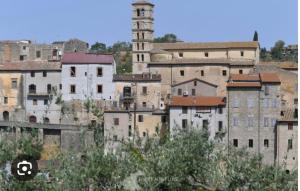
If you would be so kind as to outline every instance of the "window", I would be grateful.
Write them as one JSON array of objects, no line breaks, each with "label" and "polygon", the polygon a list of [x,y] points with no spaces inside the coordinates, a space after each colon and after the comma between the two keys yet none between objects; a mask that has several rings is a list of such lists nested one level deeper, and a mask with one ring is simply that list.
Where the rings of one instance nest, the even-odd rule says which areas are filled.
[{"label": "window", "polygon": [[266,117],[264,117],[264,127],[268,127],[269,125],[269,119]]},{"label": "window", "polygon": [[248,142],[248,144],[249,148],[253,148],[253,139],[249,139]]},{"label": "window", "polygon": [[21,47],[24,49],[22,50],[26,50],[27,47],[25,46]]},{"label": "window", "polygon": [[143,95],[147,95],[147,88],[148,87],[144,86],[142,88],[142,93]]},{"label": "window", "polygon": [[17,79],[16,78],[12,78],[11,81],[11,87],[12,89],[16,89],[17,87]]},{"label": "window", "polygon": [[114,121],[114,125],[118,126],[119,124],[119,118],[114,118],[113,121]]},{"label": "window", "polygon": [[44,105],[48,105],[48,100],[46,99],[44,99]]},{"label": "window", "polygon": [[187,119],[182,119],[182,128],[185,129],[187,128]]},{"label": "window", "polygon": [[289,122],[291,123],[288,123],[288,130],[293,130],[293,123]]},{"label": "window", "polygon": [[33,71],[31,71],[31,77],[35,77],[35,72]]},{"label": "window", "polygon": [[239,74],[243,74],[243,70],[239,70]]},{"label": "window", "polygon": [[145,10],[143,9],[141,9],[141,16],[145,16]]},{"label": "window", "polygon": [[295,98],[294,100],[294,104],[297,105],[298,103],[298,98]]},{"label": "window", "polygon": [[183,108],[182,106],[182,114],[187,114],[188,112],[188,107],[184,106]]},{"label": "window", "polygon": [[179,57],[182,58],[183,57],[183,53],[181,52],[179,52]]},{"label": "window", "polygon": [[103,93],[103,86],[101,85],[97,85],[97,93],[99,94]]},{"label": "window", "polygon": [[59,84],[59,89],[62,90],[62,84]]},{"label": "window", "polygon": [[131,137],[132,135],[132,126],[130,124],[128,127],[128,136]]},{"label": "window", "polygon": [[184,70],[180,70],[180,76],[184,76]]},{"label": "window", "polygon": [[33,105],[37,105],[37,99],[33,99]]},{"label": "window", "polygon": [[238,117],[233,117],[233,125],[234,127],[238,126],[239,121],[238,123]]},{"label": "window", "polygon": [[233,106],[234,108],[238,108],[239,106],[239,101],[238,97],[235,97],[233,101]]},{"label": "window", "polygon": [[293,148],[293,143],[292,139],[288,139],[288,148],[289,150]]},{"label": "window", "polygon": [[43,71],[43,77],[47,77],[47,72],[45,71]]},{"label": "window", "polygon": [[70,85],[70,92],[71,94],[75,94],[76,92],[76,86],[74,85]]},{"label": "window", "polygon": [[240,53],[241,57],[244,57],[244,51],[241,51]]},{"label": "window", "polygon": [[264,147],[268,148],[269,146],[269,140],[268,139],[264,139]]},{"label": "window", "polygon": [[227,71],[225,70],[223,70],[222,73],[223,76],[227,76]]},{"label": "window", "polygon": [[144,50],[145,46],[143,42],[142,45],[142,50]]},{"label": "window", "polygon": [[205,57],[209,57],[209,53],[207,52],[205,52]]},{"label": "window", "polygon": [[8,104],[8,97],[4,97],[4,104]]},{"label": "window", "polygon": [[194,86],[197,86],[197,81],[194,81]]},{"label": "window", "polygon": [[252,117],[248,117],[248,127],[254,127],[254,118]]},{"label": "window", "polygon": [[202,125],[203,129],[208,130],[208,124],[209,124],[208,120],[203,120],[203,124]]},{"label": "window", "polygon": [[233,139],[233,143],[234,147],[238,147],[238,139]]},{"label": "window", "polygon": [[137,34],[137,38],[139,41],[140,37],[140,34],[138,32]]},{"label": "window", "polygon": [[144,120],[143,115],[138,115],[138,122],[143,122]]},{"label": "window", "polygon": [[204,76],[204,70],[201,70],[201,76]]},{"label": "window", "polygon": [[41,51],[36,51],[36,58],[40,58],[41,56]]},{"label": "window", "polygon": [[113,138],[114,141],[117,141],[118,140],[118,136],[116,135],[114,135]]},{"label": "window", "polygon": [[270,91],[269,93],[269,86],[265,85],[265,95],[269,95]]},{"label": "window", "polygon": [[147,106],[146,102],[144,102],[142,103],[143,107],[147,107]]},{"label": "window", "polygon": [[146,137],[147,133],[146,135],[146,132],[143,132],[143,137]]},{"label": "window", "polygon": [[195,96],[196,94],[196,90],[194,89],[192,89],[192,96]]},{"label": "window", "polygon": [[36,94],[36,86],[34,84],[30,84],[32,85],[29,85],[29,94]]},{"label": "window", "polygon": [[75,77],[76,75],[76,68],[75,67],[71,67],[70,70],[70,75],[71,77]]},{"label": "window", "polygon": [[137,61],[139,62],[140,61],[140,57],[138,53],[137,55]]},{"label": "window", "polygon": [[142,39],[145,39],[145,35],[146,34],[142,33]]},{"label": "window", "polygon": [[21,61],[25,60],[26,56],[24,55],[20,55],[19,60],[20,58],[20,62]]},{"label": "window", "polygon": [[221,132],[223,128],[223,123],[224,122],[220,121],[218,123],[218,130]]},{"label": "window", "polygon": [[141,55],[142,63],[144,60],[144,54]]},{"label": "window", "polygon": [[52,90],[52,88],[51,84],[48,84],[47,87],[47,93],[50,94]]},{"label": "window", "polygon": [[140,48],[139,43],[135,44],[137,45],[137,50],[141,49]]},{"label": "window", "polygon": [[253,108],[254,106],[254,98],[248,98],[247,101],[248,108]]},{"label": "window", "polygon": [[223,114],[223,108],[221,106],[219,109],[218,107],[219,114]]},{"label": "window", "polygon": [[98,67],[97,70],[97,75],[98,77],[102,77],[103,75],[103,71],[102,67]]},{"label": "window", "polygon": [[178,96],[181,96],[182,94],[182,89],[179,88],[178,91]]},{"label": "window", "polygon": [[137,15],[139,18],[140,14],[140,9],[135,10],[137,11]]},{"label": "window", "polygon": [[138,21],[137,23],[137,29],[141,28],[140,27],[140,23]]}]

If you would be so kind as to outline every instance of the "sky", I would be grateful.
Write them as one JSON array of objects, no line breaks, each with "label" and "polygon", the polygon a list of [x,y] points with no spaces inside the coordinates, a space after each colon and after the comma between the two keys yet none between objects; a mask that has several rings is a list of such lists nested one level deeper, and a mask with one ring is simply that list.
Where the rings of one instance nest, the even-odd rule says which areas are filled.
[{"label": "sky", "polygon": [[[162,36],[167,33],[175,33],[179,39],[188,42],[244,41],[253,40],[254,30],[258,31],[261,47],[271,48],[277,40],[283,40],[288,44],[294,44],[298,43],[297,20],[297,0],[151,0],[156,5],[154,13],[155,17],[155,37]],[[40,43],[50,43],[54,41],[63,41],[73,38],[77,38],[86,41],[91,45],[97,41],[110,45],[118,41],[131,41],[131,17],[132,9],[131,4],[134,0],[44,0],[40,1],[36,0],[0,0],[0,40],[13,40],[28,39]]]}]

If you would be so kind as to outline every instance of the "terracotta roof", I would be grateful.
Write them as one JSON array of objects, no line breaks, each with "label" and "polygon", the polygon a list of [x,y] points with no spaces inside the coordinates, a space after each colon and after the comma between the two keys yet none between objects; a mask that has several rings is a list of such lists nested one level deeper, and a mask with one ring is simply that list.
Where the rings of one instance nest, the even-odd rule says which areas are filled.
[{"label": "terracotta roof", "polygon": [[114,61],[113,55],[109,54],[93,54],[87,53],[77,52],[75,53],[66,53],[63,55],[62,62],[64,64],[112,64]]},{"label": "terracotta roof", "polygon": [[211,83],[197,78],[195,78],[185,81],[172,85],[172,87],[173,87],[184,84],[194,81],[199,81],[207,84],[212,86],[217,87],[217,85]]},{"label": "terracotta roof", "polygon": [[249,81],[247,82],[252,81],[260,81],[259,75],[255,74],[249,75],[251,74],[232,74],[230,77],[231,80],[234,81]]},{"label": "terracotta roof", "polygon": [[149,2],[150,1],[143,0],[139,0],[131,4],[134,5],[149,5],[153,6],[155,5]]},{"label": "terracotta roof", "polygon": [[181,59],[164,60],[151,62],[147,65],[152,65],[169,64],[173,64],[171,65],[177,64],[181,64],[179,65],[186,64],[209,64],[226,65],[247,65],[252,66],[254,65],[254,61],[252,60],[241,60],[223,59],[208,59],[210,58],[204,59],[195,59],[179,58]]},{"label": "terracotta roof", "polygon": [[288,109],[284,111],[284,115],[279,121],[283,122],[281,121],[288,122],[292,122],[296,121],[297,123],[298,119],[296,118],[295,117],[295,108],[288,108]]},{"label": "terracotta roof", "polygon": [[137,82],[142,81],[142,82],[146,81],[155,82],[160,82],[161,80],[161,75],[157,74],[151,74],[151,75],[147,73],[148,74],[144,73],[146,74],[129,74],[117,75],[117,74],[113,76],[113,81],[130,82]]},{"label": "terracotta roof", "polygon": [[261,87],[261,83],[259,82],[230,82],[228,83],[227,84],[227,88],[257,88]]},{"label": "terracotta roof", "polygon": [[183,42],[171,43],[155,43],[153,44],[155,49],[174,50],[196,49],[220,49],[239,48],[251,48],[255,49],[259,47],[259,43],[254,41],[251,41],[247,42],[215,42],[195,43],[187,43]]},{"label": "terracotta roof", "polygon": [[262,83],[281,83],[281,82],[277,74],[275,73],[260,73],[260,78]]},{"label": "terracotta roof", "polygon": [[178,106],[216,106],[225,105],[225,98],[223,97],[211,97],[199,96],[195,97],[189,96],[185,97],[183,96],[175,96],[173,97],[172,97],[170,105],[171,107]]},{"label": "terracotta roof", "polygon": [[39,71],[45,70],[50,71],[60,71],[61,69],[61,64],[58,62],[37,61],[32,61],[28,62],[23,61],[25,62],[7,63],[0,64],[0,71],[34,71],[32,70]]}]

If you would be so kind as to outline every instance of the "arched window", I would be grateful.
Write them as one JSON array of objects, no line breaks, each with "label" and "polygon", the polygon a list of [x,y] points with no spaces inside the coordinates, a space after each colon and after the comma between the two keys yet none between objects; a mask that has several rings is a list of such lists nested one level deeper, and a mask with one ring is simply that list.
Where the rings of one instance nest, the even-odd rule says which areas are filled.
[{"label": "arched window", "polygon": [[3,120],[5,121],[9,121],[9,112],[8,111],[4,111],[3,114]]},{"label": "arched window", "polygon": [[142,43],[142,50],[144,50],[144,43]]},{"label": "arched window", "polygon": [[141,9],[141,16],[145,16],[145,9]]},{"label": "arched window", "polygon": [[36,116],[33,116],[33,115],[29,117],[29,122],[32,123],[36,123],[37,121],[37,120]]},{"label": "arched window", "polygon": [[141,13],[140,9],[137,9],[137,15],[138,17],[142,14]]},{"label": "arched window", "polygon": [[29,93],[32,94],[36,94],[36,85],[32,84],[30,85],[29,86]]},{"label": "arched window", "polygon": [[141,60],[144,61],[144,54],[141,55]]},{"label": "arched window", "polygon": [[139,41],[140,37],[140,34],[138,32],[137,34],[137,38]]},{"label": "arched window", "polygon": [[137,54],[137,59],[138,63],[140,60],[140,56],[141,55]]},{"label": "arched window", "polygon": [[145,35],[146,34],[142,33],[142,39],[145,39]]},{"label": "arched window", "polygon": [[45,124],[49,124],[50,122],[49,118],[45,117],[43,120],[44,125]]},{"label": "arched window", "polygon": [[137,22],[137,29],[140,29],[140,24],[141,23]]},{"label": "arched window", "polygon": [[137,50],[141,49],[140,48],[139,43],[137,43]]}]

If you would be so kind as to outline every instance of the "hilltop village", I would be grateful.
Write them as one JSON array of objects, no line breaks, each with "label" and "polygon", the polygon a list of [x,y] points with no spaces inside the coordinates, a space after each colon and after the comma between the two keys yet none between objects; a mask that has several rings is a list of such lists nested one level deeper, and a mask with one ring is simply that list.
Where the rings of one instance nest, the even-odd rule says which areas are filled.
[{"label": "hilltop village", "polygon": [[0,118],[1,138],[13,139],[37,128],[44,145],[58,145],[61,149],[80,148],[79,140],[81,128],[86,126],[87,132],[84,138],[86,144],[93,144],[93,126],[103,130],[103,135],[106,141],[105,146],[108,151],[114,151],[122,141],[129,142],[138,139],[142,141],[148,137],[176,136],[179,131],[192,129],[207,130],[211,139],[220,144],[246,149],[250,152],[263,155],[263,163],[273,165],[286,164],[289,170],[297,168],[298,158],[297,150],[298,106],[298,68],[287,67],[260,62],[260,45],[258,41],[236,42],[214,42],[198,43],[194,42],[154,43],[154,5],[146,1],[136,1],[132,6],[132,74],[116,74],[116,63],[113,55],[90,53],[88,43],[76,39],[48,44],[37,44],[28,40],[0,41]]}]

